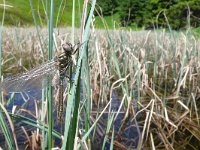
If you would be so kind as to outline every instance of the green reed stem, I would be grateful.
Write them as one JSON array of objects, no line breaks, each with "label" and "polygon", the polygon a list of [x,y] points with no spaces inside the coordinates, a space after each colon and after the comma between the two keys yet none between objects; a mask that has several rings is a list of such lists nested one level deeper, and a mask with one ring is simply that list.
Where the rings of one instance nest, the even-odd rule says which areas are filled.
[{"label": "green reed stem", "polygon": [[80,87],[80,83],[81,79],[79,74],[79,77],[77,85],[77,89],[75,97],[74,108],[73,116],[71,124],[70,132],[70,136],[68,136],[67,145],[67,149],[69,150],[73,149],[74,145],[74,140],[77,130],[77,126],[78,112],[80,100],[80,91],[81,93]]},{"label": "green reed stem", "polygon": [[[2,34],[4,22],[5,14],[5,0],[3,0],[4,7],[3,12],[1,24],[0,29],[0,78],[1,80],[0,81],[2,81]],[[2,91],[0,94],[0,102],[2,102]]]},{"label": "green reed stem", "polygon": [[75,22],[75,0],[73,0],[73,4],[72,13],[72,31],[71,38],[72,36],[71,40],[73,41],[71,41],[73,45],[74,43],[74,36]]},{"label": "green reed stem", "polygon": [[[86,50],[86,45],[87,43],[85,42],[82,47],[81,49],[80,56],[78,60],[77,65],[76,72],[73,85],[72,88],[71,93],[69,93],[67,103],[66,113],[65,120],[65,124],[64,139],[63,144],[61,149],[63,150],[67,149],[67,145],[69,142],[70,144],[69,137],[71,134],[70,132],[71,116],[75,113],[74,110],[79,108],[77,108],[77,105],[75,109],[74,101],[77,97],[76,91],[77,92],[79,92],[78,88],[80,88],[80,85],[79,87],[77,86],[80,81],[81,68],[83,67],[82,64],[82,62],[83,56]],[[94,10],[96,2],[96,0],[93,0],[91,6],[90,12],[87,20],[84,32],[83,41],[88,41],[89,38],[90,24]],[[75,137],[73,136],[74,137],[70,137],[70,139],[74,140]],[[80,98],[79,99],[80,101]]]},{"label": "green reed stem", "polygon": [[60,13],[62,13],[61,10],[64,4],[63,5],[63,0],[61,0],[60,3],[57,15],[56,20],[56,24],[55,26],[57,29],[59,21]]},{"label": "green reed stem", "polygon": [[[42,92],[42,111],[41,120],[44,124],[45,122],[45,114],[44,116],[45,112],[45,104],[44,106],[45,102],[46,96],[46,91],[43,87]],[[45,143],[47,143],[45,141],[47,140],[43,137],[45,137],[45,127],[46,126],[42,125],[42,138],[43,136],[42,141],[42,150],[44,150],[46,145]]]},{"label": "green reed stem", "polygon": [[34,24],[36,28],[37,37],[38,37],[41,48],[41,51],[43,58],[44,61],[44,48],[42,43],[42,39],[40,33],[37,23],[36,18],[34,11],[33,4],[32,5],[32,0],[29,0],[30,8],[31,6],[32,15],[34,22]]},{"label": "green reed stem", "polygon": [[83,97],[86,101],[85,106],[86,107],[84,115],[85,115],[85,132],[87,132],[88,131],[90,127],[90,123],[87,121],[90,120],[91,110],[91,93],[90,88],[91,90],[90,81],[90,69],[89,65],[88,52],[88,46],[86,49],[83,57],[84,57],[82,65],[83,66],[85,67],[82,67],[81,76],[82,79],[85,79],[82,81],[83,89],[83,93],[85,93]]},{"label": "green reed stem", "polygon": [[[3,112],[5,110],[1,107],[3,107],[2,102],[2,96],[3,94],[1,90],[0,93],[0,132],[1,130],[3,134],[8,147],[6,148],[11,149],[16,149],[17,147],[17,145],[15,145],[13,137],[8,125],[5,119],[5,116]],[[2,42],[3,44],[2,39],[2,34],[4,22],[5,14],[5,0],[3,0],[4,7],[3,9],[3,13],[1,22],[0,31],[0,83],[2,80]]]},{"label": "green reed stem", "polygon": [[0,128],[5,138],[6,143],[8,147],[8,149],[15,149],[15,147],[18,147],[14,144],[14,140],[9,128],[9,127],[5,119],[4,114],[1,107],[3,105],[0,105]]},{"label": "green reed stem", "polygon": [[[52,89],[53,90],[51,85],[49,84],[47,89],[47,93],[48,107],[48,149],[51,149],[52,147],[52,136],[53,120],[53,111],[52,113],[53,107],[53,98],[52,93],[53,93]],[[51,0],[50,12],[49,29],[49,41],[48,56],[48,60],[51,60],[53,56],[53,26],[54,10],[54,0]],[[51,82],[50,80],[52,79],[49,79],[49,83]]]}]

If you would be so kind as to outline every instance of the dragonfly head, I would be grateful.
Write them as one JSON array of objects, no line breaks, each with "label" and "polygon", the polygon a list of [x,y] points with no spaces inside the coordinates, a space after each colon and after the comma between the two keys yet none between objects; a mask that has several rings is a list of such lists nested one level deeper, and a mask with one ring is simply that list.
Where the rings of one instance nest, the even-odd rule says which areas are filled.
[{"label": "dragonfly head", "polygon": [[67,42],[68,43],[63,44],[62,46],[66,54],[71,55],[72,55],[73,51],[73,47],[72,44]]}]

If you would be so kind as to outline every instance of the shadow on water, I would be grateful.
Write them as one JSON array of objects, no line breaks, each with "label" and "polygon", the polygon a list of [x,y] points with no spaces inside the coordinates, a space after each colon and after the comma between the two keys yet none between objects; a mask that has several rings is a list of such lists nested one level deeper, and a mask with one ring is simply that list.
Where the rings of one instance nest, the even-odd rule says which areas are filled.
[{"label": "shadow on water", "polygon": [[[121,112],[117,115],[116,119],[113,124],[113,126],[115,131],[114,144],[115,147],[118,147],[118,149],[135,148],[137,147],[141,129],[138,125],[136,120],[126,119],[128,120],[124,121],[125,111],[122,111],[125,109],[123,104],[121,110]],[[34,113],[36,109],[36,105],[41,103],[40,99],[42,95],[41,90],[30,90],[32,91],[25,94],[26,93],[15,93],[13,98],[12,99],[12,100],[7,107],[8,112],[12,112],[13,106],[17,106],[19,109],[22,108],[29,111],[30,112]],[[101,149],[105,135],[107,122],[108,120],[108,113],[104,113],[100,120],[98,121],[97,128],[91,135],[91,140],[93,135],[94,133],[94,137],[92,141],[92,149]],[[30,137],[32,136],[33,132],[37,130],[36,128],[21,122],[20,120],[14,120],[15,129],[17,137],[18,143],[18,145],[24,145],[24,142],[27,141],[27,138],[22,130],[22,126],[23,126]],[[121,99],[119,99],[115,93],[116,92],[113,92],[111,106],[111,111],[116,112],[118,111],[119,107],[121,104]],[[61,128],[61,126],[58,122],[57,117],[57,112],[55,108],[53,116],[54,120],[54,129],[55,131],[60,132]],[[26,112],[21,112],[19,111],[18,113],[23,116],[27,117],[31,119],[36,120],[35,118]],[[108,136],[109,137],[106,143],[105,148],[106,149],[110,149],[110,138],[112,134],[111,132]],[[0,131],[0,145],[4,145],[5,141],[4,137]],[[54,146],[60,146],[61,142],[62,141],[58,138],[53,139],[55,140]],[[134,99],[132,104],[136,113],[137,110],[137,106],[135,100],[134,102]],[[12,95],[10,93],[6,98],[6,99],[10,99]],[[38,105],[38,108],[42,106]],[[91,117],[95,118],[95,115]],[[123,123],[123,128],[122,126]]]}]

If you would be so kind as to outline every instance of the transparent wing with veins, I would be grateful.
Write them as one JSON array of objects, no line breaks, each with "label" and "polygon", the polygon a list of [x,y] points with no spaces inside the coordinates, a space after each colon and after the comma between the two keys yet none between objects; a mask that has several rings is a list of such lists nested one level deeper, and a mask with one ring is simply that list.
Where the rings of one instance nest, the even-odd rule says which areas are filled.
[{"label": "transparent wing with veins", "polygon": [[[47,86],[48,82],[51,81],[50,84],[54,84],[52,81],[52,80],[58,83],[60,83],[57,81],[52,79],[59,79],[59,69],[60,63],[63,63],[63,60],[60,61],[59,59],[63,54],[58,57],[55,58],[50,61],[47,62],[42,65],[31,70],[23,74],[15,76],[16,77],[6,78],[0,85],[0,89],[7,92],[25,92],[30,91],[36,89],[40,89]],[[64,62],[66,68],[64,70],[62,67],[63,71],[66,71],[69,66],[69,65],[73,64],[72,56],[79,48],[82,44],[76,44],[77,48],[73,47],[72,46],[69,42],[68,44],[62,45],[64,46],[63,48],[65,51],[66,58],[66,62]],[[75,51],[73,52],[71,52],[71,51],[75,49]],[[68,53],[69,55],[69,56],[67,55]]]},{"label": "transparent wing with veins", "polygon": [[54,78],[59,75],[58,70],[56,66],[56,61],[54,60],[47,62],[42,65],[31,70],[25,73],[11,78],[7,78],[0,84],[1,90],[3,90],[7,92],[18,92],[29,91],[35,89],[40,89],[47,86],[48,80],[51,81],[50,84],[52,84],[52,82],[53,78]]}]

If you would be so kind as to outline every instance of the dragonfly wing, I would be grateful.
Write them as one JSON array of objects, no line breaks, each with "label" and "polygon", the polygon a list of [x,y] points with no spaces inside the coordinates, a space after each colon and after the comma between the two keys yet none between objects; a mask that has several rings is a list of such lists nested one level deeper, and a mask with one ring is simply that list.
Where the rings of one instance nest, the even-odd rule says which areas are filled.
[{"label": "dragonfly wing", "polygon": [[[57,70],[54,59],[44,64],[29,71],[25,73],[11,78],[7,78],[0,84],[1,90],[3,90],[9,92],[14,92],[29,91],[35,89],[46,87],[48,81],[52,81],[53,77],[57,74],[56,73]],[[52,84],[52,82],[49,83]]]}]

